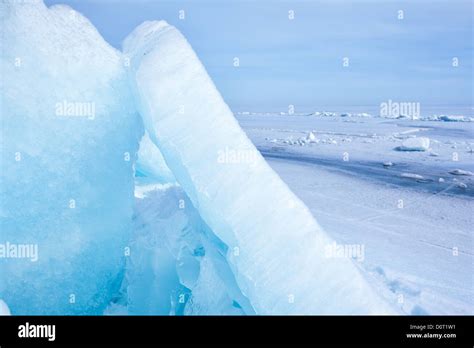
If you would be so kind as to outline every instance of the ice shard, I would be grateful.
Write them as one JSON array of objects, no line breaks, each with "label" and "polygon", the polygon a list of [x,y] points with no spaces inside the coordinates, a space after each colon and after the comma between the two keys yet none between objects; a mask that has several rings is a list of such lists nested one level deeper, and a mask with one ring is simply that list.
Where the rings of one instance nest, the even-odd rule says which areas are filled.
[{"label": "ice shard", "polygon": [[134,87],[135,97],[151,140],[158,146],[168,166],[208,226],[228,247],[227,256],[240,288],[258,314],[359,314],[392,313],[392,307],[379,298],[351,260],[327,255],[325,248],[333,242],[320,227],[306,207],[267,164],[241,129],[188,42],[175,27],[162,22],[144,22],[124,41],[124,53],[131,61],[129,74]]},{"label": "ice shard", "polygon": [[[137,197],[135,226],[130,245],[130,256],[127,263],[122,298],[118,303],[125,302],[129,314],[158,314],[162,315],[173,314],[177,315],[188,314],[254,314],[253,310],[238,288],[232,273],[220,251],[221,244],[212,234],[180,187],[176,185],[163,186],[157,189],[151,185],[151,189],[143,193],[142,198]],[[238,308],[233,304],[238,303]]]}]

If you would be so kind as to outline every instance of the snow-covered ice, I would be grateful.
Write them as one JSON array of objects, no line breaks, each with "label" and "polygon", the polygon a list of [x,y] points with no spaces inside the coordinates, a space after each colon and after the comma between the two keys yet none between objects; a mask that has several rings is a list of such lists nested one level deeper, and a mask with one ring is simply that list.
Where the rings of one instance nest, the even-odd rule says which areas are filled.
[{"label": "snow-covered ice", "polygon": [[430,139],[425,137],[413,137],[407,139],[402,142],[402,145],[397,147],[396,149],[400,151],[426,151],[429,149],[430,145]]},{"label": "snow-covered ice", "polygon": [[404,178],[417,179],[423,179],[425,178],[421,175],[413,173],[402,173],[400,176]]},{"label": "snow-covered ice", "polygon": [[455,175],[456,175],[473,176],[474,174],[473,172],[465,170],[459,169],[455,169],[451,171],[448,173]]},{"label": "snow-covered ice", "polygon": [[[284,117],[276,116],[237,117],[240,124],[271,166],[304,202],[325,230],[340,245],[365,245],[365,260],[359,264],[372,283],[387,300],[397,305],[404,314],[472,314],[474,290],[471,280],[473,259],[472,242],[474,183],[473,177],[468,175],[452,175],[451,171],[474,171],[472,152],[474,129],[472,123],[459,123],[370,118],[364,119],[361,123],[345,122],[343,118],[324,118],[316,120],[306,117]],[[439,156],[434,158],[427,152],[393,151],[394,146],[399,144],[400,138],[413,133],[414,129],[426,135]],[[316,128],[318,138],[339,140],[351,138],[351,142],[338,141],[338,145],[317,144],[311,147],[292,147],[283,140],[291,136],[297,138]],[[276,144],[265,141],[266,136],[281,140]],[[402,173],[412,174],[416,178],[402,177]],[[451,149],[453,143],[459,144],[457,149]],[[364,142],[370,138],[372,143]]]},{"label": "snow-covered ice", "polygon": [[317,141],[317,139],[314,133],[313,132],[309,132],[307,136],[306,137],[307,142],[314,143],[318,142]]}]

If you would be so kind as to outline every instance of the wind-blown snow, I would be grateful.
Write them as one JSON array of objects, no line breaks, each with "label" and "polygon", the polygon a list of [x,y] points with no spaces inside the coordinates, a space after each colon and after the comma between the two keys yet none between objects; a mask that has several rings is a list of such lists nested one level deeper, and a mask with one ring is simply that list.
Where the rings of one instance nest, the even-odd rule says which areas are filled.
[{"label": "wind-blown snow", "polygon": [[135,86],[135,94],[150,138],[159,148],[167,164],[209,227],[228,247],[227,255],[241,290],[249,299],[258,314],[389,313],[393,310],[380,299],[349,259],[324,257],[325,246],[332,242],[315,221],[308,210],[266,163],[239,126],[190,46],[178,31],[164,22],[146,22],[138,27],[124,42],[124,52],[132,61],[130,76]]}]

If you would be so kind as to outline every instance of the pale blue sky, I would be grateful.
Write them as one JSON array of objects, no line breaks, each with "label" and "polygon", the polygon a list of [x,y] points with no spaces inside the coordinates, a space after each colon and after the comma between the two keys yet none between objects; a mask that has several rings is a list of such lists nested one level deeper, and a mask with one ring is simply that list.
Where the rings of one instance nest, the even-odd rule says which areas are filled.
[{"label": "pale blue sky", "polygon": [[[226,1],[100,0],[45,0],[46,4],[66,3],[89,18],[108,42],[119,49],[128,32],[145,20],[163,19],[179,28],[191,43],[226,100],[235,110],[284,110],[288,104],[294,104],[297,109],[317,109],[324,106],[377,105],[386,100],[415,101],[427,105],[472,105],[473,15],[472,0],[352,1],[252,1],[248,0]],[[233,57],[240,57],[240,68],[233,67]],[[452,67],[452,57],[459,57],[459,68]],[[295,20],[288,20],[288,10],[295,10]],[[349,67],[343,67],[343,57],[349,57]],[[180,9],[185,11],[185,21],[178,18]],[[404,20],[397,19],[399,9],[404,11]]]}]

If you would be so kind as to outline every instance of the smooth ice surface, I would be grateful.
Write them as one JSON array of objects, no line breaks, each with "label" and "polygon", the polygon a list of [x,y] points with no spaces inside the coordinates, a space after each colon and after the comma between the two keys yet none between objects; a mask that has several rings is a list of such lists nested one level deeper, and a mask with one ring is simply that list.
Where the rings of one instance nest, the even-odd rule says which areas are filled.
[{"label": "smooth ice surface", "polygon": [[124,248],[127,244],[132,225],[133,203],[133,165],[143,128],[132,102],[121,54],[106,43],[88,20],[67,6],[55,6],[49,9],[40,1],[2,1],[0,5],[2,45],[0,49],[2,142],[1,147],[1,243],[38,245],[38,260],[34,262],[25,258],[0,258],[0,295],[8,304],[13,314],[98,314],[103,312],[120,280],[124,264]]},{"label": "smooth ice surface", "polygon": [[130,76],[135,86],[135,92],[146,127],[151,139],[160,149],[167,164],[209,227],[228,247],[227,255],[241,290],[248,298],[258,314],[392,313],[392,309],[377,296],[349,259],[325,256],[325,246],[333,243],[318,225],[306,207],[288,188],[266,163],[239,126],[187,41],[175,28],[163,22],[144,22],[124,41],[124,52],[131,60]]}]

